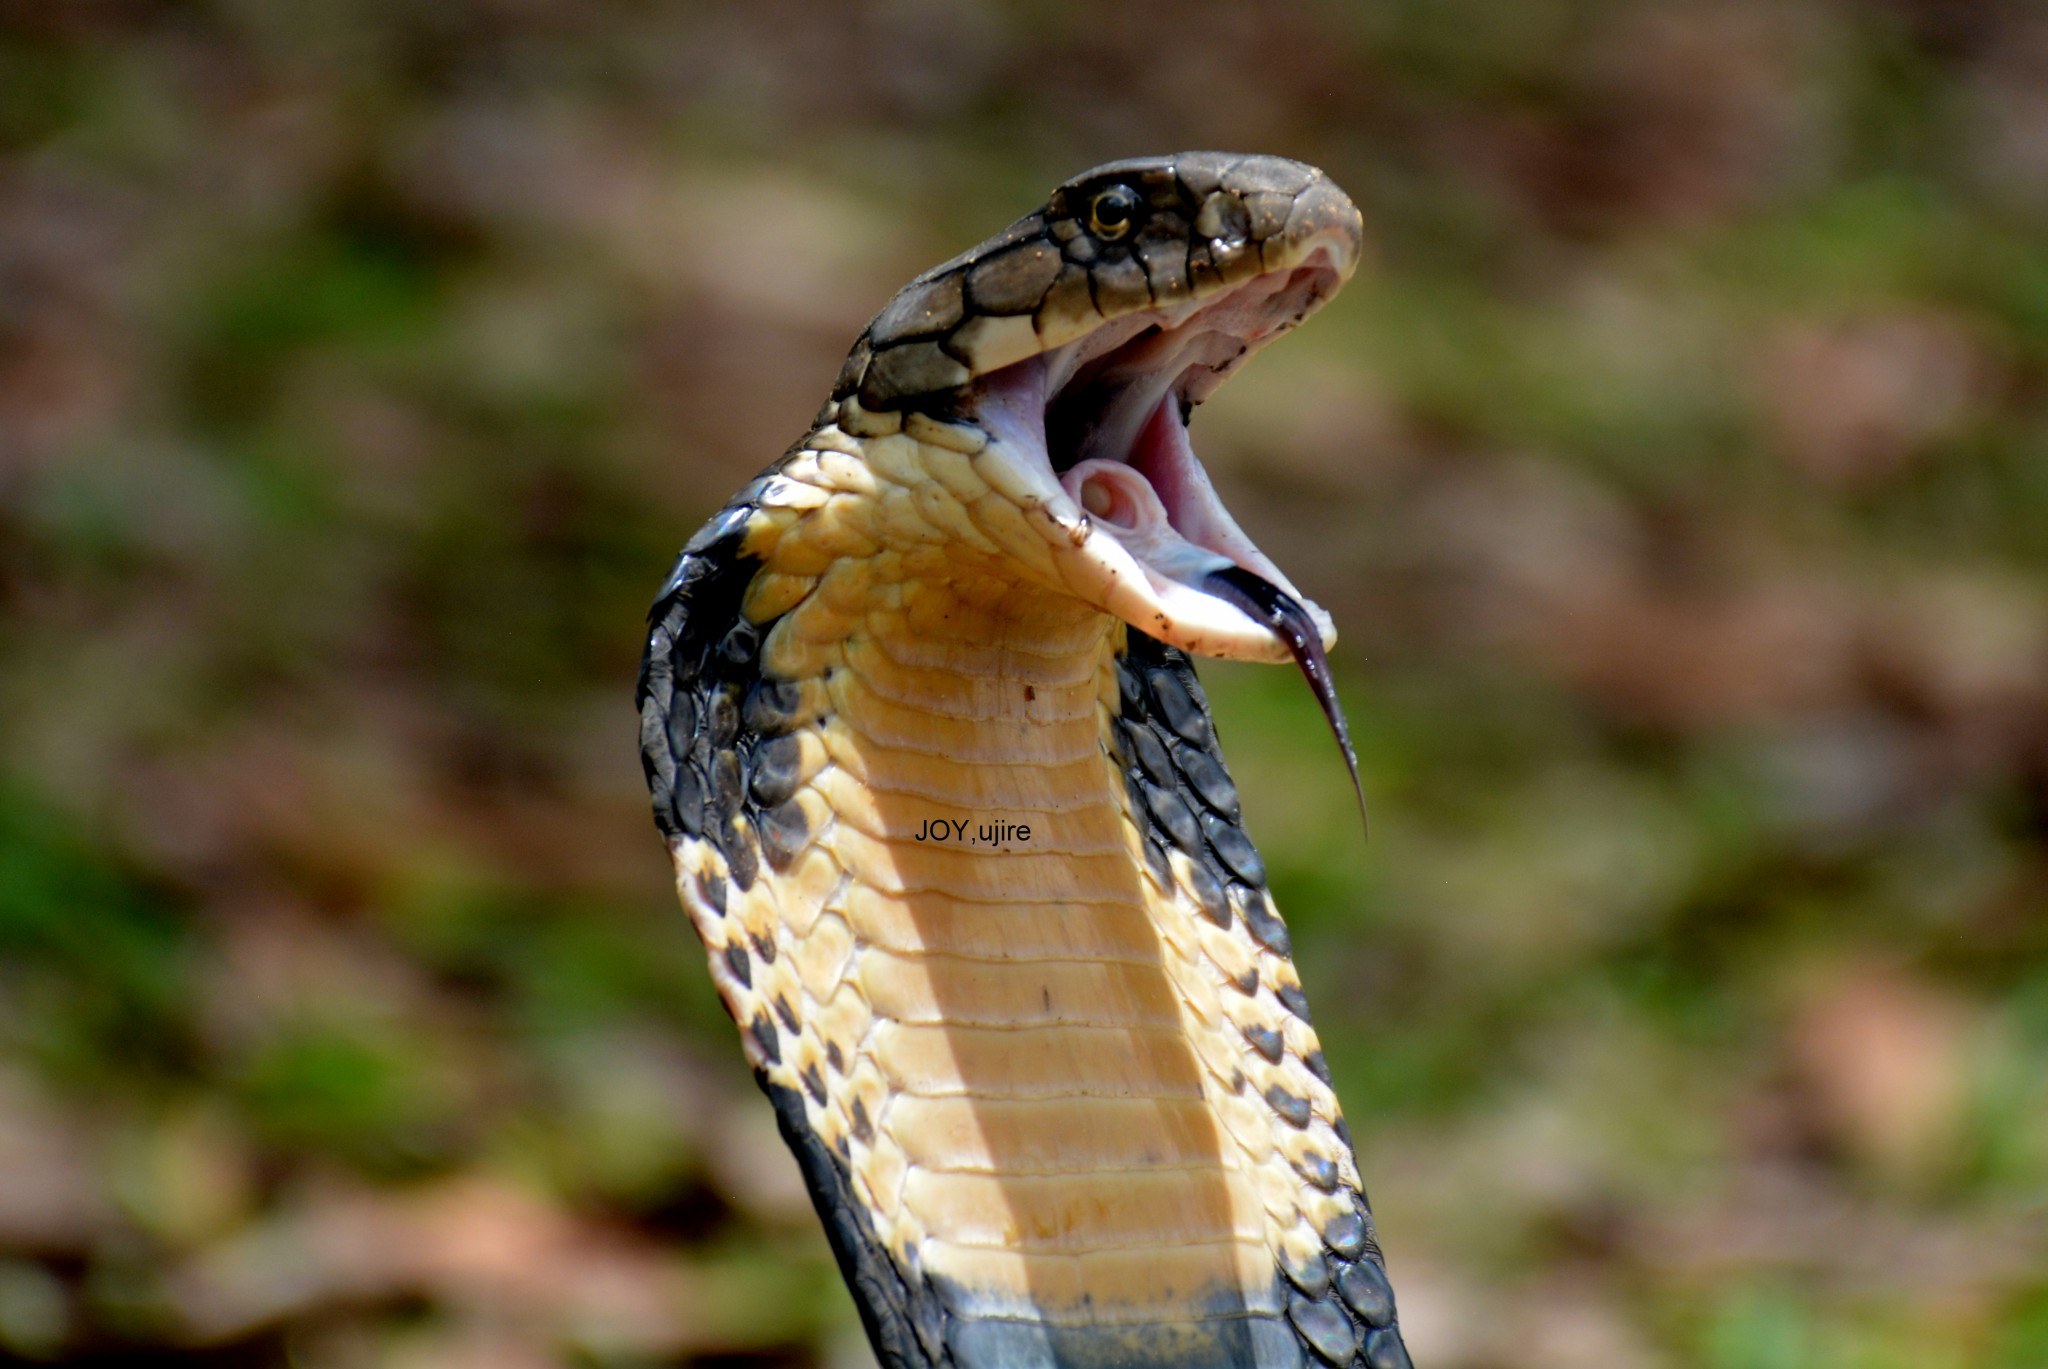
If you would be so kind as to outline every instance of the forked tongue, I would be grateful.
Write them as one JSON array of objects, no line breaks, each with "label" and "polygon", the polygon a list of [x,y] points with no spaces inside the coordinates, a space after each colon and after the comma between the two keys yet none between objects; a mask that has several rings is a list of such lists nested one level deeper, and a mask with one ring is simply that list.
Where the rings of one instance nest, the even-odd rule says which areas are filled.
[{"label": "forked tongue", "polygon": [[1250,617],[1269,626],[1288,649],[1311,688],[1340,747],[1353,786],[1363,828],[1369,833],[1369,822],[1355,753],[1319,632],[1305,606],[1291,595],[1242,567],[1233,565],[1206,573],[1203,589],[1239,608]]}]

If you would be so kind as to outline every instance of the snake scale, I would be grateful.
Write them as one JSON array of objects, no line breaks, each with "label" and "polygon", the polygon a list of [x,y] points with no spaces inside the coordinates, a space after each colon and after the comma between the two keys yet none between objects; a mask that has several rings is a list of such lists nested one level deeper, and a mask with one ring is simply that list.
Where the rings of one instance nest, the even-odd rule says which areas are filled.
[{"label": "snake scale", "polygon": [[1100,166],[1060,186],[1043,208],[902,289],[859,337],[812,429],[690,538],[653,607],[639,691],[643,761],[683,905],[707,947],[711,973],[811,1191],[877,1354],[888,1369],[1291,1369],[1409,1365],[1349,1134],[1190,656],[1300,662],[1315,680],[1332,628],[1235,525],[1188,446],[1186,418],[1247,355],[1318,307],[1354,270],[1364,233],[1355,207],[1319,170],[1280,158],[1191,153]]}]

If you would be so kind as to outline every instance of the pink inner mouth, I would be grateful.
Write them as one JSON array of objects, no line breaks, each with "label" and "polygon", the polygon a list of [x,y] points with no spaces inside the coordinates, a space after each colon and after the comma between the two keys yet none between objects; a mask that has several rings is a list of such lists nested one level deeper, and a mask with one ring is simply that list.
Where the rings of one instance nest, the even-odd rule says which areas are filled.
[{"label": "pink inner mouth", "polygon": [[1299,597],[1282,573],[1239,528],[1217,496],[1189,441],[1185,418],[1251,352],[1298,321],[1337,286],[1339,275],[1318,255],[1293,270],[1257,276],[1205,302],[1126,317],[1040,359],[1046,383],[1045,428],[1049,459],[1065,491],[1154,576],[1195,588],[1212,571],[1237,565]]},{"label": "pink inner mouth", "polygon": [[1238,527],[1218,497],[1190,444],[1176,397],[1169,393],[1158,401],[1122,460],[1090,455],[1069,466],[1059,477],[1063,489],[1095,520],[1098,527],[1123,545],[1149,574],[1195,588],[1212,572],[1236,565],[1296,594],[1281,572]]}]

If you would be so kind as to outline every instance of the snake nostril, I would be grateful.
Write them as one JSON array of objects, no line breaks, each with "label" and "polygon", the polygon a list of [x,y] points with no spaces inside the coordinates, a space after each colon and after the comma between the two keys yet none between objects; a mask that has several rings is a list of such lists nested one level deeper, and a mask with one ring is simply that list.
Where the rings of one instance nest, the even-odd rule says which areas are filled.
[{"label": "snake nostril", "polygon": [[1195,231],[1213,244],[1227,249],[1243,246],[1249,234],[1249,220],[1244,205],[1238,195],[1220,190],[1211,194],[1201,207],[1194,224]]}]

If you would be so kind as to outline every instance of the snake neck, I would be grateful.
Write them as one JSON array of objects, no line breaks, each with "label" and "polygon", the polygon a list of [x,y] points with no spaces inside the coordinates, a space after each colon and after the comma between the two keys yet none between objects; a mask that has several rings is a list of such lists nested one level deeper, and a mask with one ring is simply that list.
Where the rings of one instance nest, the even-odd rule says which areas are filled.
[{"label": "snake neck", "polygon": [[911,1334],[928,1341],[939,1315],[961,1364],[1009,1362],[1006,1336],[1072,1337],[1105,1364],[1291,1364],[1295,1300],[1328,1296],[1338,1269],[1375,1258],[1354,1159],[1272,903],[1187,659],[1063,589],[1030,509],[993,493],[965,452],[903,433],[861,439],[826,429],[782,461],[693,538],[656,607],[643,685],[643,749],[685,905],[711,953],[711,973],[827,1215],[852,1279],[897,1290]]}]

